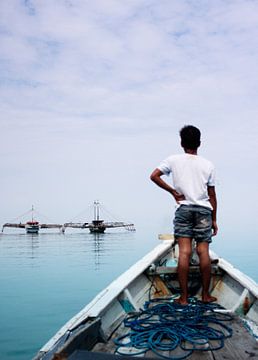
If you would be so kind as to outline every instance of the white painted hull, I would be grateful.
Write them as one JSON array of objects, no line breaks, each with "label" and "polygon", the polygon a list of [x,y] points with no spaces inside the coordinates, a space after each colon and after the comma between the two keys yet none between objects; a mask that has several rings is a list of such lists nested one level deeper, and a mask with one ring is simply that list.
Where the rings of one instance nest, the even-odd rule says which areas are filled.
[{"label": "white painted hull", "polygon": [[26,233],[31,234],[37,234],[39,231],[39,226],[27,226],[25,227],[26,229]]},{"label": "white painted hull", "polygon": [[[101,319],[101,330],[107,338],[113,331],[123,316],[125,316],[125,309],[120,305],[125,302],[137,311],[148,298],[150,289],[152,285],[149,276],[152,272],[157,273],[160,271],[166,271],[169,273],[176,273],[177,247],[172,251],[172,241],[164,241],[114,281],[94,298],[91,302],[62,327],[41,349],[34,359],[37,360],[52,359],[47,355],[52,351],[54,352],[67,351],[67,346],[61,342],[69,334],[92,323],[93,319]],[[213,274],[211,285],[211,294],[217,297],[218,303],[224,307],[226,312],[240,314],[245,314],[245,319],[250,322],[250,325],[255,332],[258,322],[258,285],[251,279],[235,268],[229,263],[223,259],[219,259],[217,267],[217,273]],[[161,266],[157,266],[157,262],[162,263],[166,260],[173,265],[165,268]],[[218,257],[211,251],[211,258],[214,259]]]},{"label": "white painted hull", "polygon": [[26,233],[31,234],[37,234],[39,231],[39,223],[36,221],[32,221],[34,220],[27,222],[25,225]]}]

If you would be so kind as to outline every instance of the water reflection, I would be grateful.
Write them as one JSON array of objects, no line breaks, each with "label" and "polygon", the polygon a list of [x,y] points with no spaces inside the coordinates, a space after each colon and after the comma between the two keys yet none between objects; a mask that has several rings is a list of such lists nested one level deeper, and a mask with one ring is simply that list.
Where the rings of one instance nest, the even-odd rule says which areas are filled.
[{"label": "water reflection", "polygon": [[92,237],[92,238],[94,246],[93,249],[95,264],[95,269],[98,269],[101,263],[100,258],[101,260],[101,253],[104,252],[104,239],[106,235],[107,234],[99,233],[93,233],[89,235]]},{"label": "water reflection", "polygon": [[26,238],[30,241],[30,248],[31,252],[29,257],[32,259],[35,259],[37,256],[37,251],[36,251],[39,247],[39,234],[37,233],[32,234],[32,233],[30,234],[26,234]]}]

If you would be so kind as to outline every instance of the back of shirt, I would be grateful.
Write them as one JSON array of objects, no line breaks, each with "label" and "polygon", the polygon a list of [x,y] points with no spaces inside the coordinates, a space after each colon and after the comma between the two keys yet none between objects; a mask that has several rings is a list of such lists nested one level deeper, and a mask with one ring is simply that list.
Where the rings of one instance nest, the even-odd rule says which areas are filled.
[{"label": "back of shirt", "polygon": [[191,205],[198,205],[210,208],[212,209],[209,199],[207,190],[207,186],[215,186],[215,170],[212,163],[201,156],[184,153],[185,154],[173,155],[162,161],[158,168],[162,173],[167,175],[172,174],[173,184],[174,187],[177,192],[185,196],[185,200],[179,202],[180,204]]}]

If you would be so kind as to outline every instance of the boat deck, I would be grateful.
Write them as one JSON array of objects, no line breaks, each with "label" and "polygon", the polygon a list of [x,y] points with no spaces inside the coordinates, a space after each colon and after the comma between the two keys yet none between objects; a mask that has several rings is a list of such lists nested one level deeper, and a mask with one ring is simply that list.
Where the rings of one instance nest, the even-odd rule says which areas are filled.
[{"label": "boat deck", "polygon": [[[187,358],[193,360],[201,359],[204,360],[229,360],[258,358],[258,343],[246,328],[241,320],[238,316],[233,316],[233,319],[227,322],[227,325],[233,329],[233,333],[232,337],[225,339],[224,347],[222,349],[210,351],[195,351]],[[119,328],[114,332],[108,343],[100,343],[96,344],[90,357],[97,360],[101,357],[101,353],[106,353],[106,355],[115,353],[116,346],[114,343],[114,339],[128,332],[128,328],[125,328],[122,323]],[[173,359],[173,357],[183,356],[183,351],[176,349],[170,352],[164,350],[161,355]],[[77,360],[86,359],[83,355],[84,351],[78,351],[70,360]],[[151,351],[147,351],[144,355],[139,355],[148,358],[159,358],[156,354]],[[136,349],[132,348],[127,349],[128,354],[131,358]],[[213,344],[210,342],[211,348]],[[128,358],[128,356],[124,356],[123,357]],[[93,356],[95,351],[95,357]]]}]

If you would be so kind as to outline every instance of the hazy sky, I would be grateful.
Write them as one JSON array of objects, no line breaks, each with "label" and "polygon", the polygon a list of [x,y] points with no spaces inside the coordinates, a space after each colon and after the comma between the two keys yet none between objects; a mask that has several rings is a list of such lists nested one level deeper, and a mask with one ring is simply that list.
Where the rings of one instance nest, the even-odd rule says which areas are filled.
[{"label": "hazy sky", "polygon": [[55,221],[66,222],[98,199],[121,220],[130,220],[138,224],[158,223],[166,228],[173,214],[174,203],[171,197],[149,181],[149,175],[162,159],[173,153],[181,152],[178,131],[185,123],[199,126],[203,134],[200,154],[215,162],[217,170],[218,217],[222,234],[231,232],[250,233],[256,228],[258,209],[258,150],[258,1],[238,0],[211,1],[181,0],[9,0],[0,2],[1,149],[0,156],[1,177],[0,188],[1,203],[0,216],[1,224],[14,218],[34,205],[39,211]]}]

